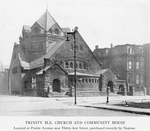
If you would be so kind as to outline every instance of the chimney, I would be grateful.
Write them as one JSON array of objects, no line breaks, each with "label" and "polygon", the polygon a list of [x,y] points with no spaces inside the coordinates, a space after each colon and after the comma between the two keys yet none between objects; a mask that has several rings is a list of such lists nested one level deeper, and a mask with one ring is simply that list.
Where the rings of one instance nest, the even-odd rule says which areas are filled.
[{"label": "chimney", "polygon": [[99,46],[97,45],[96,44],[95,49],[98,49]]},{"label": "chimney", "polygon": [[113,48],[113,44],[111,42],[111,48]]}]

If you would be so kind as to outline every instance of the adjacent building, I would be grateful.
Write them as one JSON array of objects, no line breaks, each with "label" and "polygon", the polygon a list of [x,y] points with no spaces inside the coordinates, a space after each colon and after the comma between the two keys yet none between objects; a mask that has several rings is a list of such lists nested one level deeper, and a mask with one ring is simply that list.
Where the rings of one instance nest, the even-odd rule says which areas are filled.
[{"label": "adjacent building", "polygon": [[[94,53],[96,57],[102,65],[103,68],[106,68],[111,67],[118,75],[119,73],[119,77],[121,80],[125,80],[127,83],[127,88],[128,94],[131,90],[133,86],[135,91],[136,92],[138,93],[143,92],[143,88],[145,87],[145,80],[146,82],[145,73],[147,71],[143,70],[145,69],[145,62],[147,62],[147,60],[145,61],[144,49],[142,45],[127,44],[123,45],[118,45],[114,47],[113,47],[111,43],[111,48],[104,48],[102,49],[97,46],[96,47],[93,53]],[[139,95],[141,94],[136,94]]]},{"label": "adjacent building", "polygon": [[[88,95],[95,94],[93,95],[99,94],[103,91],[106,92],[107,87],[110,86],[111,88],[111,92],[117,92],[118,88],[117,81],[118,78],[116,73],[110,68],[104,69],[101,67],[101,63],[98,61],[89,47],[78,31],[76,31],[75,36],[75,40],[72,34],[67,36],[67,32],[71,32],[69,28],[61,28],[48,11],[47,11],[31,26],[23,26],[22,32],[22,36],[20,36],[20,44],[15,43],[14,46],[11,60],[9,76],[9,90],[11,94],[18,94],[36,96],[52,96],[57,93],[65,94],[71,96],[74,94],[74,78],[75,74],[74,69],[76,66],[77,84],[77,94],[82,96],[88,94]],[[76,49],[76,64],[74,61],[74,49]],[[74,47],[74,40],[76,44]],[[103,84],[100,82],[103,81]]]},{"label": "adjacent building", "polygon": [[145,62],[145,68],[144,66],[145,70],[145,78],[144,76],[145,80],[145,86],[147,89],[147,94],[150,95],[150,43],[145,44],[143,46],[144,50]]},{"label": "adjacent building", "polygon": [[2,61],[0,61],[0,95],[5,95],[9,93],[9,92],[8,88],[9,90],[8,86],[9,88],[8,83],[8,72],[9,74],[8,66],[7,65],[3,65]]}]

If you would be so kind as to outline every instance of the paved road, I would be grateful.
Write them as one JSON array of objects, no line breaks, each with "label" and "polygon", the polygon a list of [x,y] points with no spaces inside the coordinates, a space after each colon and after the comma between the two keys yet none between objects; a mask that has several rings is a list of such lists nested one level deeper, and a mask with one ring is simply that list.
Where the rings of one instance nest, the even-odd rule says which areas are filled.
[{"label": "paved road", "polygon": [[[0,115],[3,116],[145,116],[143,115],[136,114],[130,113],[121,112],[99,109],[89,108],[83,107],[79,105],[73,105],[74,99],[72,98],[49,98],[31,97],[27,97],[9,96],[0,96]],[[79,103],[92,101],[99,102],[99,99],[91,98],[79,98],[77,99]],[[104,99],[106,98],[101,98],[101,103]]]}]

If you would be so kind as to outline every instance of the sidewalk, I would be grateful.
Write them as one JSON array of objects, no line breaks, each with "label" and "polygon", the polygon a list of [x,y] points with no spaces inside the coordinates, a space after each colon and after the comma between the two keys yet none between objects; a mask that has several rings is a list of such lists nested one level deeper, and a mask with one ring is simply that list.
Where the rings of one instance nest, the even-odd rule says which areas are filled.
[{"label": "sidewalk", "polygon": [[[84,102],[80,102],[76,105],[90,108],[104,109],[118,111],[133,113],[140,114],[150,115],[150,108],[148,109],[141,108],[129,107],[126,105],[126,101],[127,103],[130,102],[135,102],[139,103],[144,102],[150,102],[150,96],[123,96],[119,98],[111,97],[108,99],[110,100],[108,104],[106,104],[106,101],[103,101],[102,103],[102,101],[98,103],[97,101],[95,104],[95,102],[91,100],[91,101]],[[125,105],[126,106],[118,106],[115,104],[119,104],[121,103]]]}]

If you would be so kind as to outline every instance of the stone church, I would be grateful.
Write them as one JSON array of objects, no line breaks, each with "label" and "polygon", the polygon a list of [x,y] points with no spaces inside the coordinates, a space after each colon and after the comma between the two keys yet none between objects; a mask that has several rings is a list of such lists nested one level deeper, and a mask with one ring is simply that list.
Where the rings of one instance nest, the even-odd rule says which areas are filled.
[{"label": "stone church", "polygon": [[[67,35],[67,32],[71,32],[69,28],[61,28],[48,11],[46,11],[32,26],[28,26],[24,25],[22,29],[22,34],[19,38],[19,44],[15,43],[14,44],[9,73],[9,92],[12,94],[17,94],[35,96],[41,96],[43,97],[47,96],[51,96],[59,94],[71,96],[75,95],[74,94],[74,78],[75,74],[74,69],[74,37],[71,35]],[[102,69],[101,65],[98,61],[89,47],[78,31],[77,30],[75,34],[76,50],[76,72],[77,80],[76,87],[78,96],[85,96],[105,94],[106,90],[108,86],[112,89],[109,91],[117,93],[118,91],[117,79],[117,74],[110,68],[106,69]],[[69,41],[66,39],[69,38]]]}]

